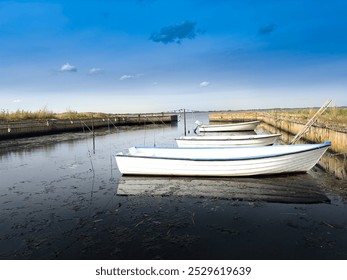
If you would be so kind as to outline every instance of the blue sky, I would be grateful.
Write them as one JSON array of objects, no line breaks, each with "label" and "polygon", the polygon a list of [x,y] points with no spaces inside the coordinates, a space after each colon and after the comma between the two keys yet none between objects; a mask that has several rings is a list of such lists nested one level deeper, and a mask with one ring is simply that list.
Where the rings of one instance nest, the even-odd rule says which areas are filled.
[{"label": "blue sky", "polygon": [[229,110],[283,107],[307,107],[320,106],[328,99],[333,99],[333,106],[347,106],[347,1],[243,0],[126,0],[102,0],[0,1],[0,109],[12,111],[19,109],[35,111],[44,108],[57,112],[64,112],[68,110],[117,113],[156,112],[180,109],[203,110]]}]

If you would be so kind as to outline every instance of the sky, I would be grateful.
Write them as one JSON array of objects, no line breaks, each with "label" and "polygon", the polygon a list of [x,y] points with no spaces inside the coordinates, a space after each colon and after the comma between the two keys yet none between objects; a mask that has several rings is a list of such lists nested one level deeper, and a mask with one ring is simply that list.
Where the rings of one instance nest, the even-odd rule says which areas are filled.
[{"label": "sky", "polygon": [[328,98],[333,100],[333,106],[347,106],[347,1],[341,0],[322,1],[318,0],[213,0],[56,0],[50,1],[36,0],[0,1],[0,110],[12,112],[18,110],[34,111],[46,109],[56,112],[74,111],[85,112],[130,113],[163,112],[182,109],[191,110],[227,110],[312,107],[321,106]]}]

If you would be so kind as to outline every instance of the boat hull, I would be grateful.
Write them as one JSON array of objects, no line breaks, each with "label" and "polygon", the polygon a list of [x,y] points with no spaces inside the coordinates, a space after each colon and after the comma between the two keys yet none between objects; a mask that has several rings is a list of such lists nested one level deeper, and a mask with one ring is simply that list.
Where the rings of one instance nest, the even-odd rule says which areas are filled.
[{"label": "boat hull", "polygon": [[[230,148],[173,148],[169,149],[157,148],[135,148],[128,154],[117,154],[116,159],[119,170],[122,174],[137,175],[157,175],[180,176],[226,176],[230,177],[247,176],[287,173],[307,172],[316,164],[330,145],[329,143],[308,145],[308,149],[303,145],[287,145],[290,146],[301,146],[300,149],[289,149],[291,152],[285,152],[285,148],[281,147],[286,145],[277,145],[281,148],[271,149],[267,149],[275,146],[260,147],[262,148],[254,157],[252,154],[256,153],[258,147]],[[208,158],[204,153],[212,155]]]},{"label": "boat hull", "polygon": [[270,134],[268,135],[251,135],[229,136],[197,136],[193,137],[189,136],[183,136],[175,139],[178,147],[223,147],[246,146],[262,146],[273,145],[280,136],[280,134]]},{"label": "boat hull", "polygon": [[226,124],[210,125],[206,125],[202,124],[198,126],[200,132],[219,132],[238,131],[250,131],[255,130],[255,129],[260,123],[260,121],[251,121],[253,122],[233,123]]}]

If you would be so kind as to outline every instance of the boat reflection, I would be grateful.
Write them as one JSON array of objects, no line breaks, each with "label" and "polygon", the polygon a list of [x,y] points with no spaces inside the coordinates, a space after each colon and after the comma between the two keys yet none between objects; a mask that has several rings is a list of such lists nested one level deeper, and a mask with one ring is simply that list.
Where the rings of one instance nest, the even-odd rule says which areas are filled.
[{"label": "boat reflection", "polygon": [[287,175],[251,178],[214,178],[176,177],[142,176],[122,176],[118,185],[117,195],[123,195],[130,196],[134,195],[145,196],[177,196],[207,198],[250,201],[263,201],[267,202],[308,204],[313,203],[330,203],[329,199],[319,187],[314,179],[308,174],[297,174],[295,175]]}]

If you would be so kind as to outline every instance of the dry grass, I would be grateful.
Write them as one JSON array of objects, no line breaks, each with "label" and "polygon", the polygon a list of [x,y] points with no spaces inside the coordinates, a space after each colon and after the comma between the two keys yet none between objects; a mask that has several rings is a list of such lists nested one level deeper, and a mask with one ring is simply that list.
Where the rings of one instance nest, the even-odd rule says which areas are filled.
[{"label": "dry grass", "polygon": [[[314,115],[318,110],[318,108],[311,108],[309,109],[280,109],[264,111],[241,112],[219,113],[215,113],[209,114],[210,121],[247,121],[256,119],[260,119],[264,116],[271,116],[277,119],[284,119],[295,122],[303,123],[307,123]],[[330,107],[323,114],[319,116],[316,123],[320,126],[346,130],[347,124],[347,108]]]},{"label": "dry grass", "polygon": [[[327,109],[323,114],[318,117],[317,123],[323,126],[332,126],[342,128],[346,128],[347,124],[347,108],[341,108],[333,107]],[[315,115],[314,114],[319,110],[318,109],[300,109],[296,110],[276,111],[270,112],[277,117],[300,121],[302,122],[306,122]]]},{"label": "dry grass", "polygon": [[50,111],[46,108],[44,108],[34,112],[22,110],[18,110],[14,112],[6,112],[4,111],[0,112],[0,120],[7,121],[27,120],[34,119],[50,119],[55,118],[55,114],[51,111]]},{"label": "dry grass", "polygon": [[33,120],[37,120],[58,119],[62,120],[77,119],[101,118],[106,118],[114,115],[104,113],[86,112],[82,112],[80,113],[76,111],[69,110],[63,113],[55,113],[51,111],[45,107],[37,111],[32,111],[18,110],[14,112],[10,112],[2,111],[0,113],[0,121],[4,121],[8,122],[12,121]]},{"label": "dry grass", "polygon": [[110,114],[99,112],[79,112],[68,109],[65,113],[55,113],[45,107],[37,111],[32,111],[18,110],[14,112],[3,111],[5,110],[0,111],[0,122],[11,122],[33,120],[48,120],[52,119],[65,120],[71,120],[90,119],[94,118],[95,119],[103,119],[119,117],[127,117],[130,115],[142,116],[147,115],[158,115],[158,113],[148,114]]}]

